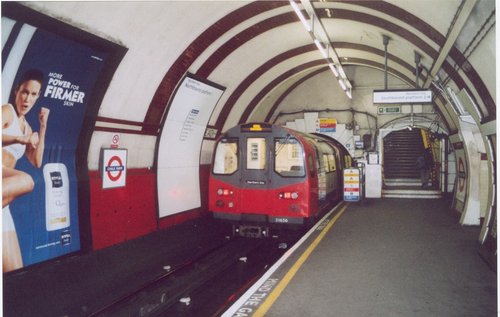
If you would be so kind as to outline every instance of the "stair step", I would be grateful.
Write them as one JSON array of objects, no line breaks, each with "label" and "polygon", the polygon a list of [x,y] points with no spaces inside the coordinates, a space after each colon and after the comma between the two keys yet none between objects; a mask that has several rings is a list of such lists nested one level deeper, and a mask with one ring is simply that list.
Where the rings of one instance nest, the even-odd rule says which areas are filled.
[{"label": "stair step", "polygon": [[382,198],[412,198],[433,199],[438,199],[442,197],[440,190],[418,189],[382,189]]},{"label": "stair step", "polygon": [[388,187],[393,187],[398,186],[396,187],[407,186],[411,186],[416,187],[421,185],[421,183],[420,179],[414,178],[406,178],[388,179],[386,178],[384,181],[384,185]]},{"label": "stair step", "polygon": [[383,155],[384,173],[384,185],[382,191],[382,197],[399,198],[415,198],[434,199],[441,198],[441,192],[429,186],[423,189],[421,186],[420,176],[415,164],[417,158],[424,150],[424,145],[420,128],[411,131],[405,130],[393,131],[384,138],[384,151]]}]

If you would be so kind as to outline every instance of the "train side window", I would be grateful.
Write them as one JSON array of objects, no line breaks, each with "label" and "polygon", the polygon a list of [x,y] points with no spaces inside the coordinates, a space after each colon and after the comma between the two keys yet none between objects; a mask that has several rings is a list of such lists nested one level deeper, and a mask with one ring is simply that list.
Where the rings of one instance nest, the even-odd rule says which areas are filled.
[{"label": "train side window", "polygon": [[282,176],[287,177],[301,177],[305,176],[304,159],[304,152],[302,146],[297,139],[288,137],[286,138],[279,138],[275,139],[275,160],[274,164],[276,173]]},{"label": "train side window", "polygon": [[328,156],[328,160],[330,168],[330,171],[336,171],[337,168],[336,163],[335,156],[333,154],[329,154]]},{"label": "train side window", "polygon": [[266,138],[247,138],[247,169],[258,170],[264,170],[266,167]]},{"label": "train side window", "polygon": [[218,142],[216,149],[214,161],[213,166],[213,174],[231,174],[237,171],[238,167],[238,139],[223,139]]},{"label": "train side window", "polygon": [[351,157],[350,156],[346,154],[345,156],[344,154],[344,159],[346,168],[349,167],[353,166],[352,165]]},{"label": "train side window", "polygon": [[327,172],[327,173],[333,171],[330,168],[329,159],[329,155],[325,153],[324,152],[322,156],[323,158],[321,163],[322,167],[322,171]]}]

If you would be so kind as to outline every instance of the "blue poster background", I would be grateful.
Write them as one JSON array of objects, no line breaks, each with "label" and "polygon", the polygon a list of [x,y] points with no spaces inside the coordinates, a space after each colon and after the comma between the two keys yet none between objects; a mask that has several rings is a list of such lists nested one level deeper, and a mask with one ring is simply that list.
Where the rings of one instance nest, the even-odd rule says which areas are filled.
[{"label": "blue poster background", "polygon": [[46,207],[45,196],[46,186],[43,174],[43,167],[39,169],[32,166],[24,156],[18,162],[15,168],[30,173],[36,185],[32,192],[18,198],[9,205],[14,220],[22,254],[24,266],[47,260],[80,250],[80,240],[78,206],[78,184],[75,161],[76,151],[83,121],[94,86],[107,57],[106,53],[100,52],[89,47],[38,28],[33,36],[18,69],[14,83],[18,82],[20,76],[28,69],[35,68],[43,71],[45,80],[41,95],[33,108],[26,117],[34,132],[39,131],[38,114],[42,106],[50,109],[47,126],[43,164],[54,162],[54,149],[59,149],[61,154],[59,162],[65,165],[68,171],[69,185],[70,226],[62,229],[46,231]]}]

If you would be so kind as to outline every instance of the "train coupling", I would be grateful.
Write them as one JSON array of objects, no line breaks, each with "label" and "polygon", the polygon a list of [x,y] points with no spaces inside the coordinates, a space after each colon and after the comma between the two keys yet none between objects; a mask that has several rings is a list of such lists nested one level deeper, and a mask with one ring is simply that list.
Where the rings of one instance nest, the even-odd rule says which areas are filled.
[{"label": "train coupling", "polygon": [[233,236],[236,236],[252,238],[266,238],[270,236],[270,231],[268,227],[266,227],[255,225],[233,225]]}]

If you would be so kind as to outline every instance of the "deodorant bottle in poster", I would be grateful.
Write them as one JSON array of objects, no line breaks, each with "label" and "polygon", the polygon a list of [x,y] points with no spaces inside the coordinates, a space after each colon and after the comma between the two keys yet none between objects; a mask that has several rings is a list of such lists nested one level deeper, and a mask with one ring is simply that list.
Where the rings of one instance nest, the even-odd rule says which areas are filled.
[{"label": "deodorant bottle in poster", "polygon": [[45,208],[46,212],[46,227],[47,231],[51,231],[65,228],[70,226],[69,199],[69,181],[67,169],[65,165],[61,163],[61,157],[62,147],[58,146],[56,150],[54,146],[49,154],[49,163],[45,164],[43,168],[43,172],[45,184],[45,196],[46,204]]}]

